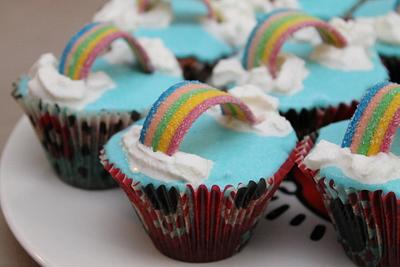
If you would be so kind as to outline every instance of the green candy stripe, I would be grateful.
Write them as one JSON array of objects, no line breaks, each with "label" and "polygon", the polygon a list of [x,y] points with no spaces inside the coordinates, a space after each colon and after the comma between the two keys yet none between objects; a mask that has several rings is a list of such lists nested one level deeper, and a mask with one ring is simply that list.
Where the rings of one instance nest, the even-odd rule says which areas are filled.
[{"label": "green candy stripe", "polygon": [[400,92],[400,87],[397,87],[392,90],[387,94],[385,95],[379,104],[376,108],[373,113],[370,121],[369,121],[364,133],[360,144],[356,152],[363,155],[367,155],[370,147],[372,139],[376,131],[379,126],[380,122],[384,115],[384,114],[396,95]]},{"label": "green candy stripe", "polygon": [[230,111],[232,116],[235,117],[237,117],[237,113],[236,109],[231,103],[227,103],[226,105]]},{"label": "green candy stripe", "polygon": [[267,29],[263,35],[263,37],[261,38],[256,51],[256,56],[254,60],[254,62],[255,66],[259,66],[266,46],[267,46],[268,40],[271,39],[275,32],[284,24],[293,20],[300,18],[311,18],[313,17],[307,15],[301,14],[290,14],[289,16],[285,16],[273,22]]},{"label": "green candy stripe", "polygon": [[152,144],[153,150],[156,151],[158,150],[159,142],[160,139],[167,126],[172,118],[175,114],[178,109],[187,102],[190,98],[208,91],[216,90],[209,87],[204,87],[206,88],[201,88],[194,90],[188,92],[179,97],[179,99],[173,103],[174,104],[170,106],[160,122],[157,126],[156,132],[155,133],[153,137]]},{"label": "green candy stripe", "polygon": [[87,36],[85,40],[79,45],[72,58],[69,64],[68,73],[69,78],[74,76],[79,59],[93,40],[103,33],[111,29],[116,28],[112,25],[108,25],[100,28],[94,32],[89,36]]}]

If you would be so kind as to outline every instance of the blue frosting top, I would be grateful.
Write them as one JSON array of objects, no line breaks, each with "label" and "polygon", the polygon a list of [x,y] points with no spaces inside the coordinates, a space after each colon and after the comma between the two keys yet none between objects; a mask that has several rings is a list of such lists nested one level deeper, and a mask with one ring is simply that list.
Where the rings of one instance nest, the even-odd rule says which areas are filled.
[{"label": "blue frosting top", "polygon": [[210,34],[200,23],[179,22],[175,22],[164,28],[141,28],[134,32],[136,37],[151,37],[163,39],[165,45],[174,53],[177,58],[186,58],[191,57],[195,58],[201,62],[209,63],[211,64],[224,57],[227,57],[235,52],[233,48],[226,43]]},{"label": "blue frosting top", "polygon": [[[83,111],[94,112],[103,110],[114,111],[136,111],[141,112],[149,108],[154,101],[166,88],[182,80],[182,77],[169,75],[159,72],[148,74],[143,72],[134,66],[123,64],[111,64],[100,57],[95,63],[91,71],[103,71],[109,75],[116,85],[116,88],[107,91],[95,101],[84,107]],[[18,91],[23,95],[28,94],[28,88],[27,83],[29,79],[27,76],[23,76],[19,84]]]},{"label": "blue frosting top", "polygon": [[346,11],[350,9],[353,4],[357,2],[356,0],[318,0],[299,0],[300,8],[309,14],[327,20],[331,19],[333,17],[339,17],[343,16]]},{"label": "blue frosting top", "polygon": [[307,78],[303,82],[305,88],[293,95],[272,94],[279,98],[281,111],[285,112],[292,108],[299,112],[303,108],[310,109],[317,107],[322,107],[335,106],[341,103],[349,103],[353,100],[359,100],[367,88],[373,85],[378,81],[383,81],[388,79],[387,71],[381,62],[375,51],[371,51],[373,55],[372,60],[374,67],[368,71],[345,71],[333,69],[322,65],[315,61],[310,60],[309,56],[313,49],[312,45],[289,42],[284,45],[283,51],[292,53],[306,60],[306,67],[310,72]]},{"label": "blue frosting top", "polygon": [[[400,196],[400,180],[395,180],[382,184],[364,184],[345,175],[339,168],[335,167],[327,167],[320,170],[321,177],[326,177],[335,181],[335,184],[344,186],[348,188],[350,187],[355,188],[359,190],[371,190],[369,191],[381,190],[385,193],[391,192],[395,192],[398,197]],[[317,140],[317,144],[321,140],[326,140],[330,142],[335,144],[340,145],[348,125],[349,121],[348,120],[329,125],[321,129],[319,136]],[[392,152],[396,155],[400,156],[400,132],[399,130],[392,145]]]},{"label": "blue frosting top", "polygon": [[389,56],[389,57],[392,56],[399,57],[400,55],[400,46],[398,45],[390,44],[382,42],[377,42],[375,46],[376,48],[376,49],[380,55]]},{"label": "blue frosting top", "polygon": [[[181,145],[180,151],[195,154],[207,159],[212,160],[214,164],[209,177],[203,182],[209,189],[214,185],[218,185],[222,189],[227,185],[231,185],[236,186],[240,183],[245,184],[252,180],[257,182],[260,178],[264,177],[268,178],[275,174],[283,163],[287,160],[291,152],[296,147],[297,137],[293,131],[285,137],[271,137],[261,136],[254,133],[244,132],[240,132],[225,128],[221,125],[211,116],[204,114],[192,126]],[[175,186],[181,190],[185,190],[186,181],[163,182],[140,173],[133,173],[130,168],[126,153],[123,148],[121,143],[121,139],[127,130],[125,130],[113,136],[105,146],[105,152],[108,159],[113,164],[129,177],[141,182],[145,186],[151,183],[157,186],[163,184],[169,187]],[[138,125],[144,122],[139,120]]]},{"label": "blue frosting top", "polygon": [[176,20],[180,21],[181,20],[190,20],[194,18],[196,19],[200,17],[205,17],[208,15],[208,11],[207,7],[203,1],[197,0],[171,0],[171,8],[174,16]]},{"label": "blue frosting top", "polygon": [[302,58],[306,61],[306,67],[309,71],[309,74],[303,82],[304,88],[300,91],[292,95],[287,95],[279,93],[270,93],[279,99],[279,109],[283,112],[293,109],[299,112],[302,109],[311,109],[317,107],[323,108],[330,106],[336,106],[342,103],[351,103],[351,101],[360,99],[364,93],[366,89],[380,81],[388,80],[388,73],[375,51],[370,51],[373,55],[372,60],[374,67],[368,71],[345,71],[333,69],[322,65],[315,61],[308,59],[313,50],[313,46],[307,43],[286,42],[282,51],[294,54]]}]

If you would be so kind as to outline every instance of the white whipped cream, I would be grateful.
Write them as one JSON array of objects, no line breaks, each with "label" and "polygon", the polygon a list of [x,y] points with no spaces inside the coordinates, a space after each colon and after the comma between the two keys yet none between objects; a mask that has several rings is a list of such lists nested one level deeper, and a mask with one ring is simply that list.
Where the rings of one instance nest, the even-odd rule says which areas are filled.
[{"label": "white whipped cream", "polygon": [[169,5],[163,1],[159,1],[155,7],[150,10],[146,12],[142,13],[138,11],[137,6],[136,0],[111,0],[103,6],[94,16],[93,21],[102,22],[113,22],[115,25],[123,30],[130,31],[134,30],[140,26],[147,27],[165,27],[171,23],[172,19],[172,14]]},{"label": "white whipped cream", "polygon": [[218,62],[213,71],[211,81],[215,86],[220,87],[226,86],[230,84],[239,85],[251,84],[257,87],[268,93],[275,92],[290,95],[294,94],[303,89],[303,82],[309,73],[306,67],[305,61],[302,59],[293,55],[282,54],[280,60],[282,63],[277,74],[277,77],[273,78],[266,67],[267,66],[262,66],[249,70],[245,70],[238,58],[231,58],[222,60]]},{"label": "white whipped cream", "polygon": [[346,38],[348,45],[343,48],[337,48],[331,45],[323,43],[317,46],[311,55],[310,58],[330,68],[348,71],[359,70],[370,70],[373,68],[373,64],[371,60],[371,55],[369,48],[375,44],[376,36],[374,29],[370,23],[364,20],[348,21],[339,18],[335,18],[329,23],[334,27]]},{"label": "white whipped cream", "polygon": [[365,184],[382,184],[400,178],[400,158],[391,153],[380,153],[374,156],[367,156],[351,153],[350,148],[343,148],[337,145],[324,140],[321,140],[314,148],[304,161],[307,167],[313,170],[318,170],[327,167],[337,167],[347,176],[355,180]]},{"label": "white whipped cream", "polygon": [[[161,39],[157,38],[143,38],[145,37],[137,39],[147,53],[155,69],[161,72],[169,74],[175,76],[182,76],[182,71],[178,62],[174,54],[166,47]],[[135,60],[134,55],[131,50],[129,46],[124,40],[118,40],[113,42],[111,46],[111,50],[102,57],[112,64],[132,64]]]},{"label": "white whipped cream", "polygon": [[255,116],[259,123],[252,125],[230,117],[222,115],[219,107],[212,107],[207,113],[213,116],[221,124],[226,127],[237,131],[246,132],[252,132],[264,136],[286,136],[294,130],[291,125],[282,115],[281,117],[278,110],[279,106],[279,100],[276,98],[265,94],[263,91],[256,87],[251,85],[246,85],[233,88],[228,92],[232,95],[242,100],[248,106]]},{"label": "white whipped cream", "polygon": [[375,25],[377,36],[380,41],[385,42],[391,44],[399,45],[400,43],[400,15],[395,12],[391,12],[386,15],[382,16],[381,16],[375,19]]},{"label": "white whipped cream", "polygon": [[213,8],[217,11],[215,12],[221,16],[222,21],[218,21],[207,19],[203,20],[203,24],[207,30],[218,38],[220,38],[229,44],[233,46],[238,47],[244,46],[247,41],[248,37],[255,26],[257,24],[254,12],[248,5],[245,1],[227,0],[222,0],[213,2]]},{"label": "white whipped cream", "polygon": [[123,146],[128,155],[128,160],[130,165],[130,169],[135,173],[139,172],[153,178],[165,181],[184,181],[198,186],[204,179],[208,178],[213,165],[213,162],[195,155],[179,151],[170,156],[161,152],[154,152],[151,148],[144,145],[139,141],[140,133],[142,126],[134,125],[123,137]]},{"label": "white whipped cream", "polygon": [[275,1],[265,0],[248,0],[244,1],[245,2],[255,11],[258,12],[262,12],[267,13],[277,8],[289,8],[298,9],[300,5],[299,6],[298,0],[279,0]]},{"label": "white whipped cream", "polygon": [[103,72],[90,73],[88,77],[84,80],[73,80],[59,73],[58,68],[58,62],[54,55],[48,53],[42,55],[30,70],[29,75],[31,79],[28,83],[28,91],[30,95],[38,98],[47,103],[54,103],[77,110],[81,110],[88,104],[95,101],[105,93],[105,91],[115,88],[115,84],[108,75]]}]

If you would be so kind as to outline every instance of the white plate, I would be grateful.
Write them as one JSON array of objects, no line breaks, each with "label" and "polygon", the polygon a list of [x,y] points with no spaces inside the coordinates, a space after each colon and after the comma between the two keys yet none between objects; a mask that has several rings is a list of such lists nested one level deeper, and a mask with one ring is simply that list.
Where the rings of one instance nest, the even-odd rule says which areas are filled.
[{"label": "white plate", "polygon": [[[30,126],[28,120],[25,116],[18,123],[10,137],[3,153],[1,165],[0,194],[3,212],[12,231],[21,244],[39,264],[50,266],[179,266],[190,265],[167,258],[156,250],[142,228],[128,200],[120,189],[105,191],[93,192],[76,189],[63,183],[54,175]],[[238,254],[231,258],[212,264],[216,266],[334,266],[353,266],[337,243],[332,226],[303,207],[294,195],[288,195],[280,191],[277,199],[271,202],[266,215],[269,219],[262,219],[248,245]],[[320,230],[325,228],[326,232],[319,241],[311,241],[310,235],[318,224]],[[291,226],[290,221],[300,213],[305,214],[305,220],[299,226]],[[289,191],[294,191],[294,184],[286,182],[282,185]]]}]

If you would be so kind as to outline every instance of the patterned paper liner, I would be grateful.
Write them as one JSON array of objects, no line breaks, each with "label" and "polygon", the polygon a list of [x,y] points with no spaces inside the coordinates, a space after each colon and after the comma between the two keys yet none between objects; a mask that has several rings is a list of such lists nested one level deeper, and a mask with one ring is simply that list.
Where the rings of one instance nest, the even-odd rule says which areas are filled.
[{"label": "patterned paper liner", "polygon": [[392,56],[387,56],[380,54],[380,56],[381,60],[387,69],[389,73],[390,79],[393,82],[400,83],[400,70],[399,72],[400,64],[400,57]]},{"label": "patterned paper liner", "polygon": [[297,134],[300,139],[309,134],[331,123],[337,122],[343,120],[350,119],[358,105],[358,102],[354,100],[350,104],[342,103],[337,106],[329,106],[325,108],[321,108],[319,107],[311,109],[303,109],[299,112],[293,109],[286,112],[280,112],[291,123]]},{"label": "patterned paper liner", "polygon": [[211,76],[213,68],[215,67],[216,63],[210,64],[212,63],[205,63],[201,62],[194,58],[190,57],[186,58],[182,58],[178,59],[178,61],[180,65],[183,72],[183,77],[187,80],[198,80],[202,82],[206,82]]},{"label": "patterned paper liner", "polygon": [[305,158],[314,146],[315,141],[319,135],[317,133],[313,133],[303,138],[299,143],[296,149],[295,154],[295,165],[291,172],[289,176],[298,186],[299,194],[297,194],[302,203],[314,212],[325,219],[329,219],[323,200],[322,195],[319,191],[313,179],[316,173],[316,172],[311,170],[307,168],[303,162]]},{"label": "patterned paper liner", "polygon": [[39,99],[28,96],[23,96],[17,93],[17,84],[14,84],[14,89],[12,95],[24,111],[29,118],[39,140],[52,167],[60,179],[70,185],[84,189],[106,189],[118,186],[107,171],[106,172],[99,161],[99,154],[102,147],[112,135],[128,126],[133,122],[140,118],[140,114],[135,111],[131,112],[106,112],[92,113],[71,111],[67,108],[62,108],[55,104],[50,104],[44,103]]},{"label": "patterned paper liner", "polygon": [[355,188],[349,188],[339,184],[335,184],[333,180],[324,177],[322,178],[317,174],[315,177],[315,181],[322,192],[326,207],[337,232],[338,239],[350,259],[359,266],[379,266],[383,267],[396,266],[400,266],[400,201],[393,192],[385,194],[381,191],[377,191],[359,190]]},{"label": "patterned paper liner", "polygon": [[292,153],[276,174],[268,179],[261,179],[257,182],[252,180],[246,185],[240,185],[236,188],[229,185],[222,189],[218,186],[212,186],[210,190],[204,185],[194,188],[189,185],[181,192],[174,187],[168,189],[163,185],[156,187],[152,184],[144,186],[127,176],[107,160],[106,156],[102,153],[101,158],[105,169],[109,171],[127,195],[131,202],[146,231],[157,249],[162,253],[171,258],[187,262],[208,262],[221,260],[231,256],[240,250],[250,238],[253,230],[277,188],[294,164]]}]

